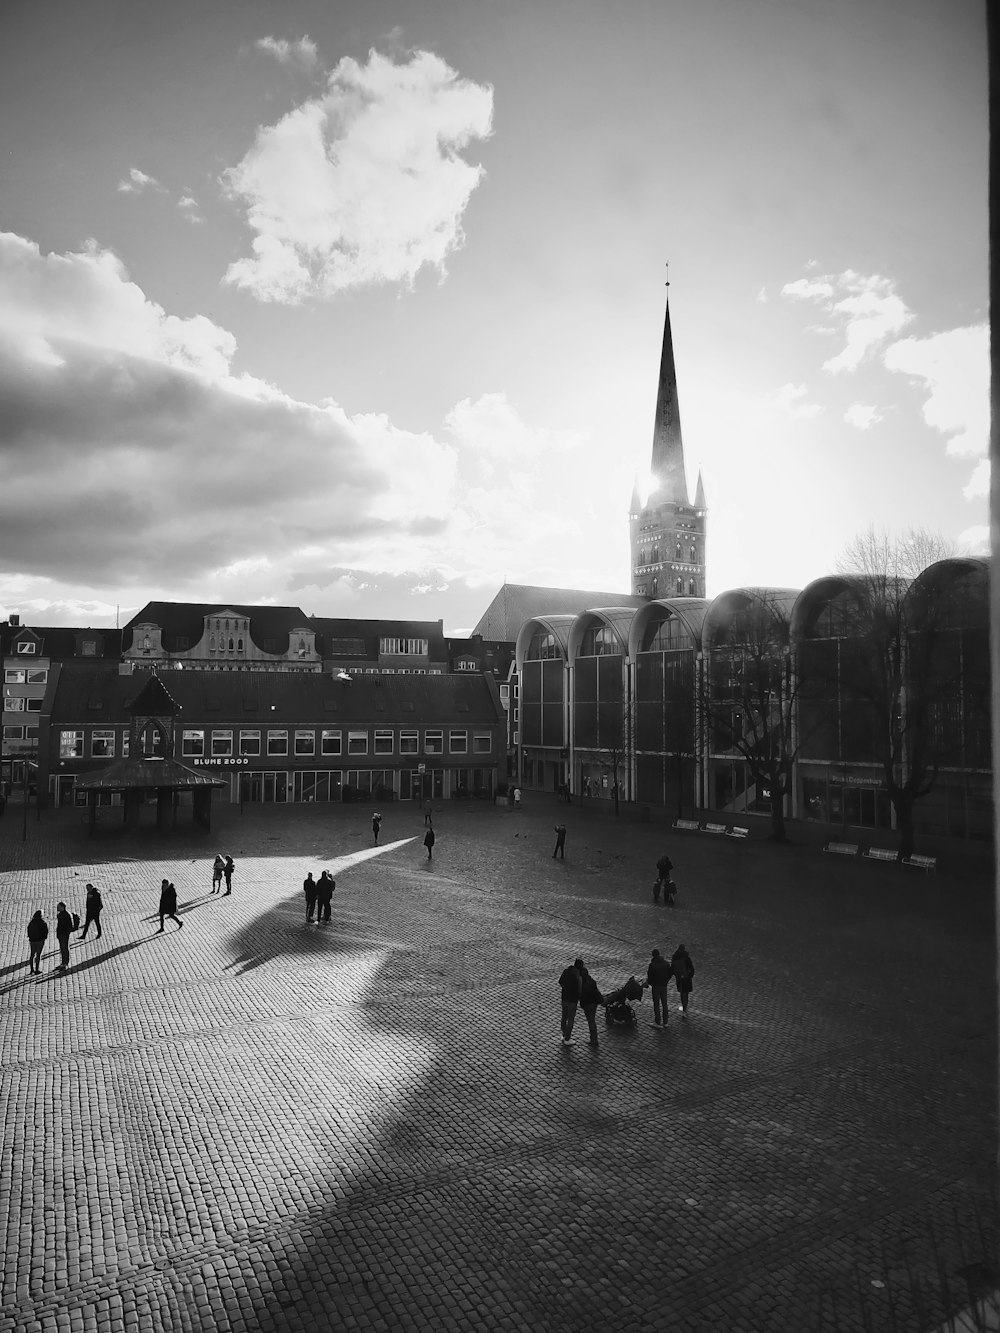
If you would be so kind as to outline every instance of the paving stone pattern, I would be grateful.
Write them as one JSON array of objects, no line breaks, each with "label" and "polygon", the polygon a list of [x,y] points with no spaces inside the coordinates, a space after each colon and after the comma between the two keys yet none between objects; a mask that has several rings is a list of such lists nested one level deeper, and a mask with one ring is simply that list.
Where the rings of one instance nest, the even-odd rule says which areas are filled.
[{"label": "paving stone pattern", "polygon": [[[524,810],[480,806],[441,810],[433,862],[426,861],[419,811],[390,806],[376,854],[365,808],[217,810],[214,834],[128,835],[107,821],[89,838],[72,810],[31,817],[24,842],[16,809],[0,822],[0,1054],[5,1115],[0,1182],[0,1333],[108,1330],[718,1330],[929,1329],[961,1301],[960,1266],[988,1262],[997,1242],[994,948],[989,870],[971,859],[924,878],[891,866],[830,864],[813,843],[726,845],[531,798]],[[559,1042],[558,972],[580,953],[605,991],[644,971],[653,945],[669,954],[683,937],[697,964],[690,1019],[655,1029],[647,996],[635,1031],[600,1023],[600,1049],[590,1049],[582,1013],[569,1048]],[[51,923],[60,897],[81,914],[88,878],[104,893],[104,937],[73,944],[69,971],[58,975],[54,935],[39,979],[27,975],[25,923],[39,905]],[[329,865],[338,878],[330,925],[306,925],[301,880]],[[655,860],[669,846],[681,888],[676,910],[651,902]],[[156,935],[159,881],[175,880],[183,925]],[[210,860],[218,848],[237,860],[232,897],[210,895]],[[552,824],[568,824],[567,861],[551,860]]]}]

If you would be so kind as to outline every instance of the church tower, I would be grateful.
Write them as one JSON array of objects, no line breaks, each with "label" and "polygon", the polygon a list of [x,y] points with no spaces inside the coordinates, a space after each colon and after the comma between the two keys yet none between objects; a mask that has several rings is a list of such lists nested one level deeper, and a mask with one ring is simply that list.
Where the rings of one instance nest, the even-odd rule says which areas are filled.
[{"label": "church tower", "polygon": [[650,469],[649,493],[644,497],[637,481],[630,508],[630,549],[632,565],[631,592],[651,599],[684,596],[705,597],[706,509],[703,483],[699,472],[694,503],[690,501],[684,459],[668,297],[666,309]]}]

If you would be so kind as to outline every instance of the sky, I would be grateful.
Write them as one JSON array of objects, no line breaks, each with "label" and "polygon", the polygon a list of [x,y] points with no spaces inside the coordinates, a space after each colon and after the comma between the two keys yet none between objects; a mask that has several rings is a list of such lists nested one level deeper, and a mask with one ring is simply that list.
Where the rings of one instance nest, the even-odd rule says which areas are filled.
[{"label": "sky", "polygon": [[961,553],[985,554],[988,538],[987,146],[985,13],[978,0],[346,0],[89,0],[83,4],[6,0],[0,11],[0,612],[39,625],[114,626],[151,600],[294,605],[311,615],[442,620],[447,633],[469,632],[503,582],[629,592],[628,508],[635,479],[649,472],[667,277],[690,493],[701,469],[708,503],[708,595],[750,584],[800,588],[831,571],[856,534],[928,528]]}]

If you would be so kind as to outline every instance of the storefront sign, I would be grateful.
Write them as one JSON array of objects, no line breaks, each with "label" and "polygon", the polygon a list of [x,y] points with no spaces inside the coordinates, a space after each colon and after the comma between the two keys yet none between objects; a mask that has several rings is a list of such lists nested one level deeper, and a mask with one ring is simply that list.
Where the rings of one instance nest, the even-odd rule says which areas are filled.
[{"label": "storefront sign", "polygon": [[250,761],[249,758],[221,757],[194,757],[192,761],[195,766],[228,766],[249,765]]}]

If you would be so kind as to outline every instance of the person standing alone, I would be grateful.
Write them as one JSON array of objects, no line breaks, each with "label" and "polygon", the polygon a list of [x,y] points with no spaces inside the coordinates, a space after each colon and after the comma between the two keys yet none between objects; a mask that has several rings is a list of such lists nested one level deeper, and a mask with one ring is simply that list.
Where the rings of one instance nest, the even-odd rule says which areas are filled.
[{"label": "person standing alone", "polygon": [[431,860],[433,856],[433,849],[436,839],[433,827],[430,827],[425,834],[423,841],[428,853],[428,860]]},{"label": "person standing alone", "polygon": [[43,948],[49,932],[49,927],[42,914],[42,910],[38,909],[30,919],[27,929],[29,944],[29,973],[37,976],[40,972],[40,964]]},{"label": "person standing alone", "polygon": [[184,923],[177,918],[177,897],[175,885],[166,879],[162,879],[158,911],[160,923],[157,933],[164,933],[164,919],[168,917],[176,922],[178,928],[182,928]]},{"label": "person standing alone", "polygon": [[93,923],[96,928],[97,938],[101,938],[102,932],[100,916],[103,906],[103,901],[100,892],[93,884],[88,882],[86,886],[85,919],[80,937],[81,941],[85,939],[89,926]]},{"label": "person standing alone", "polygon": [[375,812],[372,817],[372,827],[374,842],[375,845],[379,845],[378,844],[382,818],[381,813]]},{"label": "person standing alone", "polygon": [[555,848],[551,858],[555,859],[557,856],[561,859],[565,859],[566,826],[562,825],[555,826],[556,840]]}]

